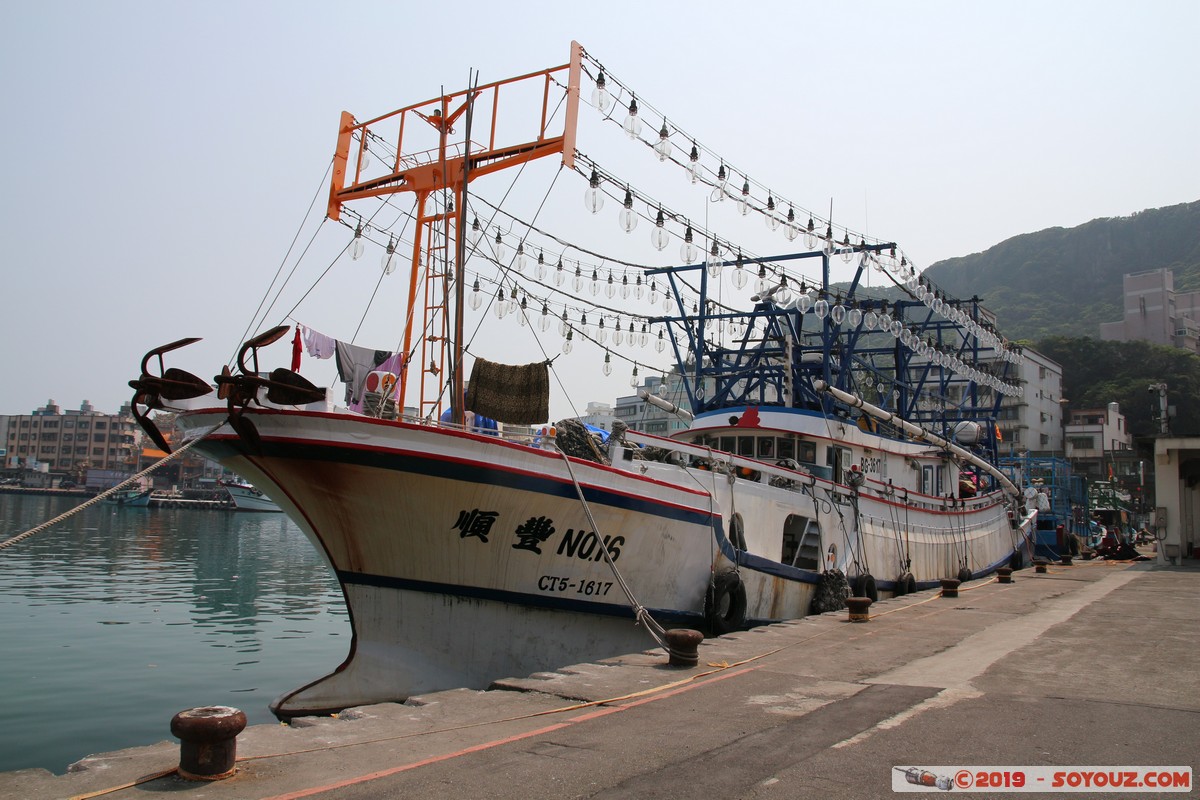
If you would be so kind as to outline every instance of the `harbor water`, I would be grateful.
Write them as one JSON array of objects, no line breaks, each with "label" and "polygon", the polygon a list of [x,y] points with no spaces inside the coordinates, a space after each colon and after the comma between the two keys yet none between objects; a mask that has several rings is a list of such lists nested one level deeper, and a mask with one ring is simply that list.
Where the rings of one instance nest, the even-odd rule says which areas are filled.
[{"label": "harbor water", "polygon": [[[172,740],[168,722],[177,711],[196,706],[229,705],[244,709],[251,724],[274,721],[267,705],[279,695],[333,670],[347,655],[352,637],[343,598],[329,566],[296,526],[281,513],[121,508],[98,504],[0,553],[0,647],[5,685],[0,711],[0,772],[39,766],[58,773],[88,754]],[[80,498],[0,494],[0,540],[19,534],[83,502]]]}]

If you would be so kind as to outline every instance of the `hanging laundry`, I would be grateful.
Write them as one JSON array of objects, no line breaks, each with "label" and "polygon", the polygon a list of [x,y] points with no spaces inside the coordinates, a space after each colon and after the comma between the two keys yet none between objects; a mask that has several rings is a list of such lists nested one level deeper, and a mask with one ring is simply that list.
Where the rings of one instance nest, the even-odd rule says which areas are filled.
[{"label": "hanging laundry", "polygon": [[490,362],[477,357],[473,366],[465,403],[466,409],[507,424],[534,424],[545,421],[548,417],[549,385],[548,367],[546,361],[516,366]]},{"label": "hanging laundry", "polygon": [[346,385],[345,401],[353,408],[360,410],[364,385],[369,372],[379,370],[382,365],[398,355],[389,351],[375,350],[336,340],[335,345],[337,366],[340,378]]},{"label": "hanging laundry", "polygon": [[336,340],[306,326],[299,326],[303,328],[305,346],[309,356],[320,359],[327,359],[333,357],[336,351]]},{"label": "hanging laundry", "polygon": [[292,344],[292,350],[291,371],[298,373],[301,365],[302,349],[302,334],[300,325],[296,325],[295,332]]}]

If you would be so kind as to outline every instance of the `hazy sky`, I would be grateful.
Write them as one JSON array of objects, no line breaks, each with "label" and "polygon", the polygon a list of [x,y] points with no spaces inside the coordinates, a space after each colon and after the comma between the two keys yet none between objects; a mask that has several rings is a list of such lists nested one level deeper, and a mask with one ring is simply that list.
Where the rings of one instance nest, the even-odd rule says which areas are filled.
[{"label": "hazy sky", "polygon": [[[110,413],[126,400],[143,351],[186,335],[206,338],[171,361],[208,379],[234,351],[318,193],[332,153],[341,110],[366,118],[464,86],[471,67],[487,82],[564,63],[574,38],[650,105],[759,181],[805,207],[826,212],[833,201],[835,221],[899,243],[918,265],[979,251],[1017,234],[1200,199],[1200,106],[1195,48],[1200,29],[1200,2],[1140,2],[585,3],[573,7],[512,3],[418,4],[363,2],[49,2],[0,7],[0,79],[4,120],[0,140],[7,163],[0,212],[0,330],[4,343],[0,413],[27,413],[50,398],[69,409],[85,400]],[[351,339],[379,277],[377,248],[360,262],[334,261],[323,287],[295,310],[293,317],[337,338]],[[582,347],[555,365],[576,409],[629,392],[627,364],[600,380],[601,352]],[[397,342],[407,277],[398,272],[384,281],[357,343],[387,349]],[[268,323],[275,325],[348,240],[344,227],[326,224]],[[581,133],[580,151],[603,154],[637,185],[660,180],[662,167],[628,142],[592,141],[593,125]],[[622,237],[611,202],[597,223],[582,208],[583,182],[568,173],[555,184],[551,205],[580,219],[562,223],[578,232],[603,226],[603,237]],[[499,331],[477,349],[519,364],[539,357]],[[551,416],[570,414],[566,391],[555,387]],[[301,369],[320,383],[330,380],[327,362]],[[651,253],[646,223],[628,238]],[[498,202],[507,183],[493,182],[479,193]],[[666,365],[664,358],[641,354],[650,373]],[[553,170],[533,195],[535,207],[553,177]],[[288,353],[280,343],[271,352],[285,366]],[[687,213],[707,214],[702,198]],[[320,212],[298,240],[304,246]]]}]

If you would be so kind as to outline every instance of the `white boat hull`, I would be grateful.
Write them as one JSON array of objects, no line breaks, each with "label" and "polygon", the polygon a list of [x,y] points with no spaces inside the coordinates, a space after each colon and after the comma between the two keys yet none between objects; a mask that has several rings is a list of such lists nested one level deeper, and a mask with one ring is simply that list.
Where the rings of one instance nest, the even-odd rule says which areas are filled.
[{"label": "white boat hull", "polygon": [[[272,708],[283,717],[325,712],[360,704],[402,699],[414,693],[463,686],[481,688],[498,679],[654,647],[620,584],[665,627],[706,627],[706,597],[715,572],[736,568],[746,591],[746,625],[806,616],[823,567],[837,567],[850,576],[870,570],[885,594],[907,567],[924,587],[957,573],[965,559],[978,576],[1008,563],[1019,536],[996,497],[979,499],[958,512],[906,508],[903,539],[895,499],[859,496],[860,530],[837,520],[854,515],[834,483],[816,480],[806,489],[786,488],[662,462],[622,462],[612,467],[572,459],[571,466],[588,504],[586,511],[563,457],[556,452],[439,427],[375,420],[348,413],[246,411],[263,440],[256,454],[228,427],[221,428],[200,446],[274,497],[330,561],[343,588],[354,630],[350,654],[331,674],[280,698]],[[790,515],[806,515],[822,523],[821,553],[833,544],[836,555],[813,570],[783,564],[783,521]],[[216,410],[182,415],[183,425],[202,430],[222,418]],[[734,512],[744,521],[745,550],[736,550],[727,533]]]}]

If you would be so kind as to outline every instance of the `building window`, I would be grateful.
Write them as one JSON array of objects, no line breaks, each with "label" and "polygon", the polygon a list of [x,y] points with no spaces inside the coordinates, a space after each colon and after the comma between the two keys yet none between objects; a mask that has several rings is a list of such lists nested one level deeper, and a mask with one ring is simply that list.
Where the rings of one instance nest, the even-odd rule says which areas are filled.
[{"label": "building window", "polygon": [[1073,436],[1069,438],[1069,442],[1072,448],[1086,450],[1090,450],[1095,448],[1095,441],[1093,436]]}]

